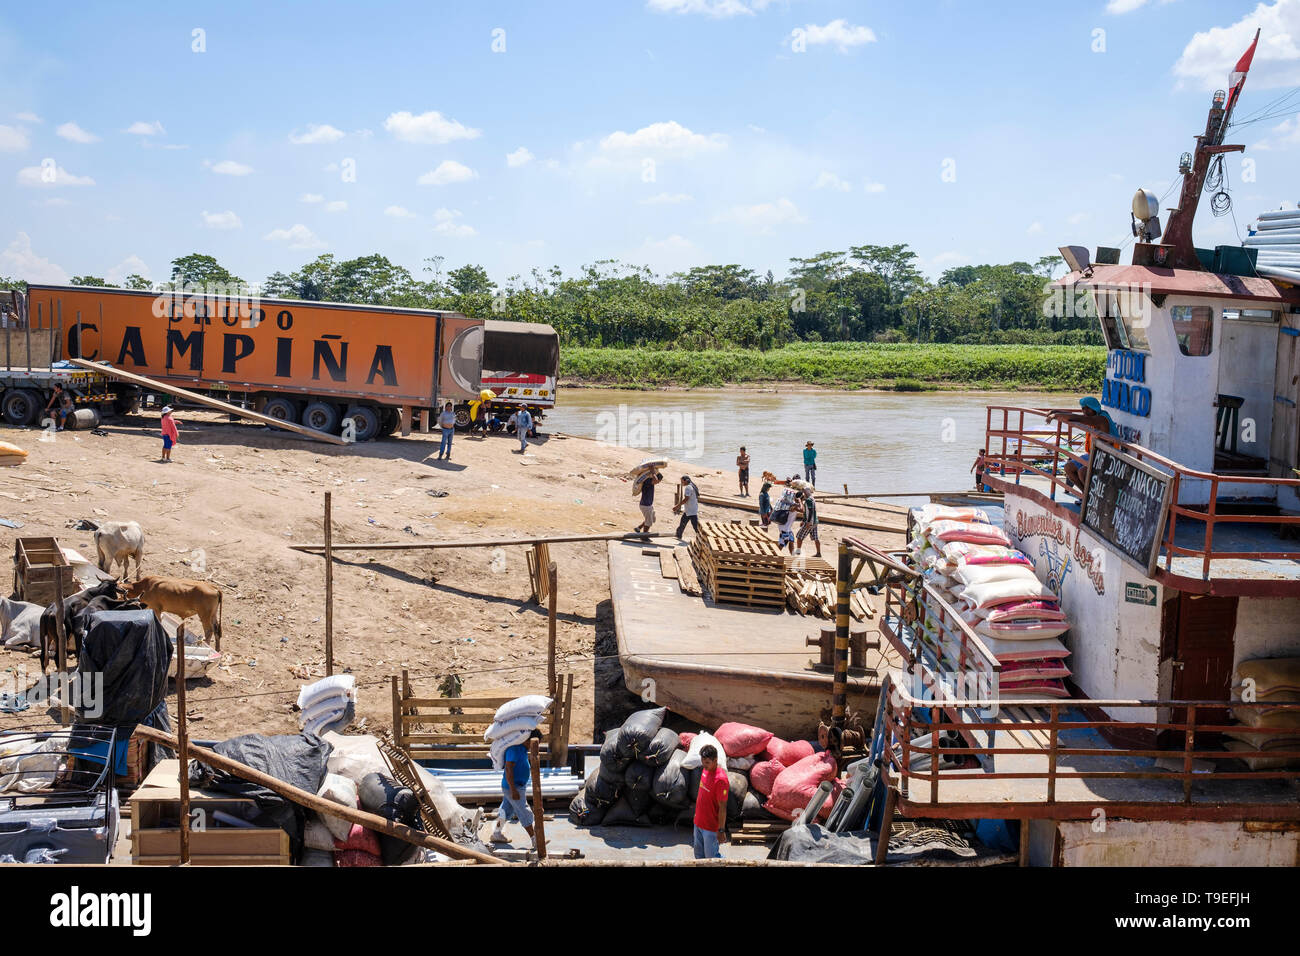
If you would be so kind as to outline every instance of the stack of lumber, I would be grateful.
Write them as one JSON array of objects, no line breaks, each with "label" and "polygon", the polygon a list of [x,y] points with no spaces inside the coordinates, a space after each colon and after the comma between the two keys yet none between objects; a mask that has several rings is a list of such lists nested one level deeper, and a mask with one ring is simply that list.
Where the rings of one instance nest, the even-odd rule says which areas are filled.
[{"label": "stack of lumber", "polygon": [[690,552],[700,573],[701,583],[711,594],[715,602],[759,606],[781,607],[785,605],[785,559],[775,542],[760,529],[747,525],[717,522],[702,522],[699,533],[690,546]]},{"label": "stack of lumber", "polygon": [[851,591],[850,609],[851,615],[855,620],[862,621],[874,617],[874,609],[871,603],[871,595],[866,587],[860,587]]},{"label": "stack of lumber", "polygon": [[834,619],[837,599],[835,570],[822,559],[788,557],[785,574],[786,602],[790,609],[804,615],[810,615],[826,619]]}]

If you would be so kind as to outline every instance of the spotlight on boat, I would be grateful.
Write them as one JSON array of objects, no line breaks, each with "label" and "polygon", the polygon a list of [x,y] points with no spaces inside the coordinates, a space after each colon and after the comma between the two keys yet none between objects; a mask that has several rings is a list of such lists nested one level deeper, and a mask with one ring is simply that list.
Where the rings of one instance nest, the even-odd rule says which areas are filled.
[{"label": "spotlight on boat", "polygon": [[1162,233],[1159,217],[1159,201],[1152,191],[1140,188],[1135,194],[1132,201],[1131,222],[1132,234],[1143,242],[1151,242],[1160,237]]}]

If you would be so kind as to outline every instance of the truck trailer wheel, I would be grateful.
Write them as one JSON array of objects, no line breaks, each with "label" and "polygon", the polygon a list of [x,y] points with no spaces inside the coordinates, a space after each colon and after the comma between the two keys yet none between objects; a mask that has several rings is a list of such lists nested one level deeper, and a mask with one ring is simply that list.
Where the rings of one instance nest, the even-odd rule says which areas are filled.
[{"label": "truck trailer wheel", "polygon": [[333,434],[338,432],[341,418],[338,407],[334,404],[320,401],[314,401],[307,404],[303,412],[302,424],[315,430]]},{"label": "truck trailer wheel", "polygon": [[267,400],[261,411],[266,416],[291,424],[298,424],[298,408],[297,403],[290,399],[283,397],[272,397]]},{"label": "truck trailer wheel", "polygon": [[2,414],[5,421],[9,424],[15,426],[22,426],[34,424],[44,404],[39,393],[29,389],[11,389],[4,394],[2,406]]},{"label": "truck trailer wheel", "polygon": [[372,441],[381,434],[381,420],[379,412],[374,406],[366,405],[355,405],[348,408],[344,419],[351,419],[354,424],[354,437],[357,442]]},{"label": "truck trailer wheel", "polygon": [[[455,420],[455,426],[457,430],[463,431],[469,429],[472,423],[471,414],[470,409],[468,405],[459,405],[454,408]],[[480,408],[480,413],[483,413],[484,409]],[[434,418],[436,418],[437,408],[435,411]]]},{"label": "truck trailer wheel", "polygon": [[380,409],[382,421],[381,430],[382,435],[390,436],[399,432],[401,421],[401,414],[399,409],[387,406]]}]

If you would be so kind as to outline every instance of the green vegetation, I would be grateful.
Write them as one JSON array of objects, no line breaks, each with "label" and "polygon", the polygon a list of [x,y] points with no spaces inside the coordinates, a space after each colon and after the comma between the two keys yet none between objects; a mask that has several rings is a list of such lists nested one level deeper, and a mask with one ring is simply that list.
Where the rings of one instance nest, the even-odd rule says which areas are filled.
[{"label": "green vegetation", "polygon": [[986,389],[1061,389],[1082,392],[1097,391],[1103,377],[1106,355],[1104,347],[834,343],[800,343],[769,351],[727,350],[689,351],[638,348],[626,349],[567,348],[561,351],[561,378],[573,384],[655,388],[675,385],[697,387],[733,384],[796,383],[828,387],[871,387],[907,391],[960,387]]}]

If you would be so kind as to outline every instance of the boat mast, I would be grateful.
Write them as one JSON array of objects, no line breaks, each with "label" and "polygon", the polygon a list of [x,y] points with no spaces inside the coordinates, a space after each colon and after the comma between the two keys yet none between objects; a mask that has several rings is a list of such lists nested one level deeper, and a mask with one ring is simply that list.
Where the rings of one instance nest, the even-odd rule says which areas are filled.
[{"label": "boat mast", "polygon": [[1244,145],[1224,145],[1223,140],[1233,111],[1240,97],[1259,34],[1258,28],[1254,42],[1238,64],[1236,79],[1225,105],[1225,95],[1222,90],[1216,91],[1208,114],[1205,132],[1198,136],[1190,171],[1185,172],[1178,207],[1171,209],[1165,232],[1165,244],[1173,247],[1171,267],[1205,271],[1196,253],[1192,233],[1193,223],[1210,164],[1217,155],[1245,150]]}]

